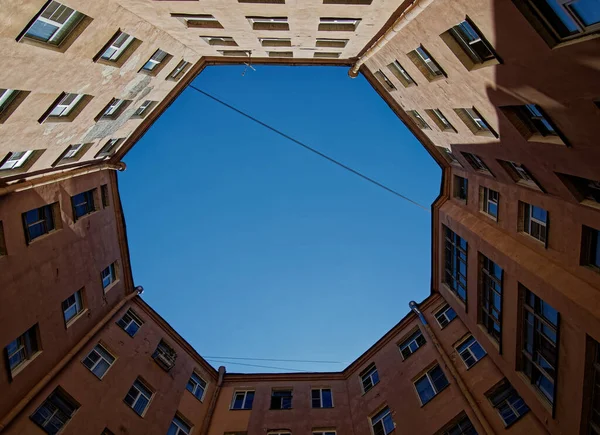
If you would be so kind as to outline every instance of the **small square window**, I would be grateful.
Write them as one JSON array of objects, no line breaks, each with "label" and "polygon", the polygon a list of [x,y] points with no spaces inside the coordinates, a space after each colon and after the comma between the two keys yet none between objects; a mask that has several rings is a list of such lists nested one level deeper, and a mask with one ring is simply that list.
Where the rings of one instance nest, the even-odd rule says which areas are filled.
[{"label": "small square window", "polygon": [[84,311],[83,290],[79,290],[73,294],[66,299],[62,303],[62,309],[64,317],[65,324],[68,326],[76,317]]},{"label": "small square window", "polygon": [[287,17],[268,17],[252,16],[247,18],[253,30],[278,31],[286,31],[290,30],[290,29]]},{"label": "small square window", "polygon": [[10,371],[11,377],[14,377],[24,366],[26,362],[32,360],[37,353],[41,351],[39,340],[39,329],[38,324],[36,324],[11,342],[5,347],[8,363],[8,368]]},{"label": "small square window", "polygon": [[96,345],[84,359],[82,362],[92,373],[100,379],[102,379],[106,373],[110,368],[115,361],[115,357],[109,352],[100,344]]},{"label": "small square window", "polygon": [[270,410],[279,410],[292,409],[292,389],[288,390],[273,390],[271,397],[271,403]]},{"label": "small square window", "polygon": [[480,210],[482,212],[496,221],[498,220],[499,198],[499,193],[496,191],[486,187],[480,186]]},{"label": "small square window", "polygon": [[416,83],[410,75],[400,63],[396,60],[389,64],[388,68],[395,77],[400,81],[402,85],[406,88],[417,85]]},{"label": "small square window", "polygon": [[426,341],[420,329],[418,329],[407,338],[402,341],[399,345],[399,347],[403,360],[405,360],[414,353],[420,348],[426,344]]},{"label": "small square window", "polygon": [[524,401],[506,379],[493,388],[491,392],[486,393],[486,396],[498,413],[506,428],[518,420],[530,410]]},{"label": "small square window", "polygon": [[582,265],[590,267],[599,272],[600,272],[600,230],[583,225],[582,230],[581,264]]},{"label": "small square window", "polygon": [[363,393],[367,392],[379,383],[379,377],[377,369],[374,363],[373,363],[360,373],[359,377],[360,377]]},{"label": "small square window", "polygon": [[166,80],[177,81],[182,78],[189,69],[191,67],[191,63],[184,60],[182,60],[169,75]]},{"label": "small square window", "polygon": [[463,122],[469,129],[474,135],[482,136],[486,136],[498,138],[498,134],[491,127],[487,121],[483,118],[477,110],[473,107],[474,108],[460,108],[454,109],[455,112]]},{"label": "small square window", "polygon": [[355,31],[362,20],[359,18],[320,18],[318,29],[320,31]]},{"label": "small square window", "polygon": [[468,370],[469,369],[485,356],[486,352],[473,336],[469,335],[465,340],[456,347],[457,351],[464,363]]},{"label": "small square window", "polygon": [[117,281],[117,269],[116,262],[114,262],[101,271],[101,275],[102,285],[105,292],[106,292],[108,287],[112,284]]},{"label": "small square window", "polygon": [[548,241],[548,233],[549,213],[543,208],[519,201],[519,221],[518,230],[527,234],[546,245]]},{"label": "small square window", "polygon": [[182,22],[186,27],[191,28],[202,28],[223,29],[223,27],[217,19],[213,15],[205,14],[189,14],[171,13],[171,17],[175,18]]},{"label": "small square window", "polygon": [[468,197],[468,181],[466,178],[458,176],[459,175],[454,175],[453,193],[453,197],[463,202],[467,203]]},{"label": "small square window", "polygon": [[22,151],[9,152],[6,156],[0,163],[0,171],[6,171],[25,170],[30,165],[27,165],[29,159],[33,157],[35,151],[31,150]]},{"label": "small square window", "polygon": [[386,89],[386,90],[391,91],[396,90],[396,88],[393,83],[381,70],[377,70],[374,74],[374,75],[378,80]]},{"label": "small square window", "polygon": [[80,405],[76,402],[59,387],[57,387],[29,418],[39,426],[42,430],[48,434],[57,434],[66,426],[77,410]]},{"label": "small square window", "polygon": [[333,403],[332,390],[328,388],[321,388],[317,389],[311,389],[312,408],[333,408]]},{"label": "small square window", "polygon": [[84,94],[68,93],[63,92],[54,102],[38,121],[39,123],[50,122],[71,122],[80,114],[87,104],[91,101],[92,97]]},{"label": "small square window", "polygon": [[[207,387],[207,382],[203,379],[195,372],[193,372],[185,388],[194,395],[198,400],[202,401],[204,397]],[[250,405],[251,407],[251,402]]]},{"label": "small square window", "polygon": [[156,76],[172,58],[172,56],[166,52],[159,49],[154,52],[154,53],[146,63],[142,67],[139,72],[152,76]]},{"label": "small square window", "polygon": [[437,62],[433,58],[425,48],[421,45],[411,52],[407,53],[408,58],[412,61],[419,70],[427,79],[430,82],[447,77],[447,75]]},{"label": "small square window", "polygon": [[474,427],[465,412],[463,412],[458,416],[441,431],[436,433],[436,435],[478,435]]},{"label": "small square window", "polygon": [[425,405],[445,388],[449,385],[449,383],[444,373],[438,364],[430,369],[421,377],[417,379],[414,383],[416,390],[422,405]]},{"label": "small square window", "polygon": [[110,138],[106,143],[95,156],[95,158],[104,157],[108,157],[114,154],[118,148],[123,142],[125,138]]},{"label": "small square window", "polygon": [[143,324],[143,322],[136,314],[132,309],[128,309],[121,319],[116,322],[126,333],[132,337],[136,335],[136,334]]},{"label": "small square window", "polygon": [[51,232],[57,229],[55,217],[60,218],[59,203],[55,203],[48,205],[22,213],[23,226],[24,226],[27,244],[42,236]]},{"label": "small square window", "polygon": [[406,113],[411,117],[416,126],[422,130],[431,130],[431,128],[425,120],[419,113],[418,111],[414,110],[408,110]]},{"label": "small square window", "polygon": [[62,165],[76,162],[80,160],[91,147],[94,143],[81,143],[77,144],[73,144],[68,146],[60,156],[53,164],[53,166],[58,166]]},{"label": "small square window", "polygon": [[116,120],[131,103],[133,101],[128,100],[113,98],[105,108],[96,116],[95,121],[97,122],[101,120]]},{"label": "small square window", "polygon": [[374,435],[388,435],[395,430],[395,425],[389,408],[386,406],[380,411],[374,415],[370,418],[373,431]]},{"label": "small square window", "polygon": [[252,408],[255,392],[256,391],[235,391],[233,397],[232,403],[230,409],[241,410],[251,410]]},{"label": "small square window", "polygon": [[95,201],[96,189],[92,189],[73,196],[71,199],[72,204],[74,221],[76,221],[81,218],[96,211]]},{"label": "small square window", "polygon": [[446,132],[451,132],[455,133],[457,132],[453,125],[452,125],[439,109],[426,109],[425,111],[441,131]]},{"label": "small square window", "polygon": [[147,100],[146,100],[137,108],[132,116],[132,118],[141,118],[141,119],[145,118],[148,113],[150,113],[157,103],[157,101]]},{"label": "small square window", "polygon": [[449,323],[457,317],[456,313],[453,308],[447,304],[435,313],[435,317],[441,329],[445,328]]},{"label": "small square window", "polygon": [[139,415],[143,417],[148,407],[153,396],[153,393],[138,377],[128,392],[125,398],[124,397],[124,402],[131,408]]},{"label": "small square window", "polygon": [[492,174],[488,167],[480,157],[474,154],[463,152],[461,153],[465,159],[475,171],[483,174],[492,176]]},{"label": "small square window", "polygon": [[479,68],[500,63],[499,60],[492,47],[472,21],[467,17],[465,20],[454,26],[440,36],[448,47],[465,67],[469,71]]}]

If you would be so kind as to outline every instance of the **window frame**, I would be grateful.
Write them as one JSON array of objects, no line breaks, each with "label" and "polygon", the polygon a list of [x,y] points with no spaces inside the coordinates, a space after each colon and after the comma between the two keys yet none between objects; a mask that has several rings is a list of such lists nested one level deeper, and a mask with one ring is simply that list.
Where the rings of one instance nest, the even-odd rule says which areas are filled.
[{"label": "window frame", "polygon": [[456,129],[443,113],[442,113],[440,109],[435,108],[433,109],[425,109],[425,111],[432,120],[436,125],[441,132],[446,132],[457,133]]},{"label": "window frame", "polygon": [[[99,379],[102,380],[106,374],[111,368],[115,362],[117,358],[110,352],[102,342],[99,343],[91,349],[81,361],[82,364],[93,374]],[[101,362],[102,360],[108,365],[104,372],[100,376],[94,371],[98,366]],[[94,352],[98,355],[97,360],[93,361],[90,357]],[[113,359],[110,361],[101,353],[103,352]],[[91,363],[91,368],[85,362],[89,359]],[[98,352],[97,348],[102,349]]]},{"label": "window frame", "polygon": [[[458,317],[456,312],[447,302],[445,305],[440,308],[434,313],[434,317],[435,317],[438,324],[442,330],[448,326],[452,321]],[[444,316],[444,318],[448,322],[443,325],[439,318],[440,316]],[[454,314],[454,317],[451,318],[446,314],[450,309]]]},{"label": "window frame", "polygon": [[[524,234],[536,241],[543,244],[546,249],[548,247],[550,226],[550,212],[547,210],[535,205],[521,201],[519,201],[518,230],[519,232]],[[532,217],[533,211],[532,207],[542,210],[546,213],[546,221],[544,222],[537,218]],[[540,229],[539,231],[540,237],[542,233],[542,227],[544,230],[544,235],[543,239],[532,234],[533,224],[538,225]]]},{"label": "window frame", "polygon": [[447,78],[447,74],[441,66],[422,44],[408,53],[407,56],[429,82],[431,82]]},{"label": "window frame", "polygon": [[[450,385],[445,373],[437,361],[435,364],[431,366],[412,381],[415,391],[420,402],[422,407],[429,403]],[[435,394],[424,403],[417,387],[417,383],[426,378],[429,385]],[[438,389],[435,385],[432,378],[431,372],[437,368],[439,368],[446,382],[446,385]]]},{"label": "window frame", "polygon": [[[293,388],[285,388],[273,388],[271,391],[271,396],[269,410],[289,410],[293,409]],[[279,407],[274,407],[274,399],[279,400]],[[289,400],[289,405],[287,408],[284,403],[285,400]],[[289,392],[288,396],[283,394]]]},{"label": "window frame", "polygon": [[381,85],[385,87],[388,92],[394,91],[397,89],[395,85],[393,83],[385,74],[381,69],[379,69],[373,73]]},{"label": "window frame", "polygon": [[[134,412],[142,418],[144,417],[155,395],[155,391],[144,382],[139,376],[133,383],[123,400],[126,405]],[[141,413],[136,410],[135,407],[139,400],[142,395],[147,401]],[[134,388],[137,392],[137,394],[133,400],[132,404],[127,403],[127,399]],[[149,393],[149,398],[145,393],[145,392]],[[142,391],[142,389],[145,390],[147,391]]]},{"label": "window frame", "polygon": [[137,72],[151,76],[157,76],[171,60],[173,56],[167,52],[159,48],[154,51],[154,52],[142,66]]},{"label": "window frame", "polygon": [[[497,65],[502,63],[502,61],[493,47],[489,42],[483,33],[467,15],[463,20],[440,35],[440,37],[461,63],[468,71],[471,71],[493,65]],[[476,50],[472,48],[477,43],[490,53],[485,58]],[[468,40],[470,35],[472,40]]]},{"label": "window frame", "polygon": [[[23,168],[28,160],[33,156],[34,150],[26,150],[24,151],[9,152],[5,158],[0,162],[0,171],[10,171],[17,170]],[[18,158],[14,161],[14,155],[19,154]],[[13,162],[10,167],[6,166],[9,162]]]},{"label": "window frame", "polygon": [[[144,323],[138,315],[129,307],[126,312],[115,322],[123,331],[133,338],[141,328]],[[132,334],[126,329],[133,324],[137,324],[137,328]],[[124,320],[127,315],[129,319],[126,324]]]},{"label": "window frame", "polygon": [[[61,305],[61,309],[63,313],[63,318],[65,325],[67,328],[80,318],[82,314],[87,311],[85,296],[85,291],[83,287],[72,294],[62,301]],[[75,306],[75,313],[68,317],[66,312],[73,308]],[[69,304],[69,299],[74,298],[73,302]]]},{"label": "window frame", "polygon": [[[42,238],[59,230],[61,227],[59,203],[57,202],[51,204],[47,204],[27,211],[22,213],[22,219],[26,244],[29,245],[37,240]],[[34,226],[42,224],[43,229],[42,233],[34,237],[32,237],[30,229]],[[28,223],[27,218],[27,214],[33,211],[38,211],[38,218],[35,222]],[[40,215],[40,210],[43,214],[43,216]]]},{"label": "window frame", "polygon": [[493,174],[485,163],[482,158],[475,154],[466,152],[461,152],[463,157],[475,172],[483,174],[489,176],[493,177]]},{"label": "window frame", "polygon": [[[448,227],[444,226],[444,241],[443,282],[453,295],[455,295],[464,305],[466,310],[468,306],[468,241],[460,236]],[[452,258],[452,270],[448,269],[448,250],[451,250]],[[458,287],[456,288],[453,282],[459,282],[459,286],[464,288],[464,299],[460,293]],[[464,264],[465,274],[460,273],[460,265],[463,261],[462,257],[464,254]],[[465,241],[466,247],[463,249],[461,245],[461,241]],[[448,283],[448,273],[453,281]],[[462,286],[460,277],[464,279],[464,286]],[[448,243],[451,245],[450,249]]]},{"label": "window frame", "polygon": [[[98,55],[98,59],[115,64],[117,64],[126,53],[128,48],[134,43],[136,39],[135,37],[120,30],[117,31],[117,32],[111,39]],[[115,45],[122,36],[125,39],[119,45]],[[109,56],[105,57],[107,52],[112,49],[114,50]]]},{"label": "window frame", "polygon": [[[73,222],[76,222],[81,219],[97,211],[98,211],[96,196],[97,196],[97,188],[92,189],[73,195],[71,198],[71,205],[73,216]],[[83,213],[79,214],[78,208],[83,206]]]},{"label": "window frame", "polygon": [[[406,360],[415,353],[427,343],[427,341],[421,329],[417,327],[401,340],[397,345],[404,362]],[[411,346],[414,343],[416,347],[413,351]],[[405,350],[407,351],[405,355]]]},{"label": "window frame", "polygon": [[[314,388],[314,386],[311,390],[311,409],[329,409],[334,408],[333,392],[330,387],[320,387]],[[323,397],[323,391],[329,391],[330,398],[331,402],[331,406],[325,407]],[[318,396],[319,406],[317,407],[314,406],[314,401],[316,400],[313,393],[318,391],[319,398]]]},{"label": "window frame", "polygon": [[[101,271],[100,276],[104,294],[118,281],[117,266],[116,261],[110,264],[105,268]],[[110,280],[105,286],[105,278],[110,276]],[[108,268],[108,275],[103,275]]]},{"label": "window frame", "polygon": [[334,17],[333,17],[319,17],[318,31],[338,31],[342,32],[347,31],[355,31],[360,24],[362,20],[361,18]]},{"label": "window frame", "polygon": [[[5,346],[4,351],[6,356],[7,368],[9,372],[11,380],[27,366],[36,356],[42,352],[39,330],[39,324],[36,323]],[[21,355],[22,352],[24,356],[19,358],[19,362],[13,365],[11,358],[16,355]],[[11,344],[16,342],[15,349],[11,351],[8,349]]]},{"label": "window frame", "polygon": [[[186,385],[186,390],[190,392],[193,396],[201,402],[204,400],[209,383],[195,370],[193,370],[188,381]],[[199,390],[203,391],[200,397],[195,393]],[[193,384],[192,389],[188,388],[189,384]],[[193,378],[196,376],[197,380]],[[204,385],[201,384],[204,383]]]},{"label": "window frame", "polygon": [[473,135],[480,136],[499,138],[499,135],[491,125],[480,113],[475,107],[463,107],[459,108],[454,108],[453,110]]},{"label": "window frame", "polygon": [[398,60],[394,60],[394,61],[387,65],[388,68],[393,75],[400,81],[402,85],[406,88],[419,85],[416,82],[404,67],[400,63]]},{"label": "window frame", "polygon": [[[232,398],[232,401],[230,405],[230,410],[252,410],[255,396],[255,390],[234,390]],[[243,394],[243,397],[241,405],[242,406],[238,408],[234,406],[237,400],[237,395]],[[251,406],[247,407],[248,397],[248,393],[252,393],[252,398],[250,401],[250,405]]]},{"label": "window frame", "polygon": [[[499,192],[495,190],[485,186],[480,186],[480,211],[494,221],[498,223],[499,215]],[[490,213],[490,204],[495,205],[496,209],[496,214]],[[497,197],[494,200],[493,196]]]},{"label": "window frame", "polygon": [[[580,265],[591,269],[596,272],[600,272],[600,230],[590,226],[582,225],[582,235],[580,255]],[[600,426],[598,431],[600,434]]]},{"label": "window frame", "polygon": [[[473,367],[487,355],[487,353],[483,347],[473,335],[469,333],[454,346],[457,353],[463,362],[468,372],[472,367]],[[484,354],[478,358],[476,354],[472,349],[473,346],[478,346]],[[469,365],[467,362],[469,356],[475,361]],[[468,353],[468,357],[463,356],[464,353]]]},{"label": "window frame", "polygon": [[[484,394],[497,413],[503,423],[505,428],[508,428],[525,416],[530,410],[528,406],[524,400],[512,386],[507,379],[503,379],[489,391]],[[500,409],[504,406],[508,406],[508,408],[513,414],[515,418],[512,422],[507,422]],[[520,400],[521,400],[526,409],[521,413],[515,406],[516,399],[511,401],[511,399],[515,399],[515,395]]]},{"label": "window frame", "polygon": [[[374,428],[377,424],[381,423],[381,427],[384,429],[382,435],[388,435],[395,430],[396,426],[390,408],[386,405],[378,411],[370,416],[369,419],[371,426],[373,434],[379,435],[379,432]],[[385,422],[386,418],[389,418],[388,422],[390,421],[394,428],[388,431],[386,427]]]},{"label": "window frame", "polygon": [[[50,433],[44,428],[52,421],[58,421],[62,423],[58,431],[60,433],[68,424],[76,414],[81,405],[76,401],[59,386],[51,392],[29,417],[32,422],[45,432]],[[39,412],[42,419],[44,412],[40,412],[43,408],[49,416],[45,417],[43,423],[36,419],[36,416]],[[56,397],[55,402],[52,401]],[[57,419],[53,419],[58,415]],[[72,408],[69,413],[69,408]]]},{"label": "window frame", "polygon": [[[359,379],[361,387],[361,391],[365,394],[369,391],[373,389],[380,381],[380,379],[377,368],[375,363],[370,363],[364,370],[359,373]],[[369,378],[370,386],[368,387],[365,386],[365,380]]]},{"label": "window frame", "polygon": [[176,430],[175,435],[187,435],[191,434],[194,426],[187,422],[187,421],[180,413],[176,413],[172,421],[168,431],[170,434],[172,426],[176,426]]},{"label": "window frame", "polygon": [[187,72],[191,67],[192,65],[191,63],[182,59],[176,66],[171,73],[167,76],[166,80],[175,81],[179,81]]},{"label": "window frame", "polygon": [[468,178],[459,175],[453,174],[453,198],[465,204],[469,203],[468,202]]},{"label": "window frame", "polygon": [[[502,348],[504,288],[504,269],[483,254],[479,252],[479,283],[478,322],[486,333],[491,339],[492,343],[497,343],[499,354],[502,354]],[[500,269],[500,277],[496,277],[494,265]],[[498,298],[500,307],[496,307],[494,302]],[[495,332],[495,326],[499,328]]]},{"label": "window frame", "polygon": [[415,125],[420,129],[424,131],[427,130],[432,130],[428,123],[425,120],[421,114],[416,110],[407,110],[406,112],[410,117]]}]

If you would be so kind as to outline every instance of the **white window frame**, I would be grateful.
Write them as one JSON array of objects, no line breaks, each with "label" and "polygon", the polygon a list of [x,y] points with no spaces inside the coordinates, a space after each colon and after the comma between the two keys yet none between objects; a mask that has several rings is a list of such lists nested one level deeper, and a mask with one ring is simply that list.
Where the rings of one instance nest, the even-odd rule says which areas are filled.
[{"label": "white window frame", "polygon": [[21,91],[10,89],[0,89],[3,92],[0,96],[0,113],[2,113],[11,103],[18,94]]},{"label": "white window frame", "polygon": [[[456,350],[464,364],[467,369],[469,369],[475,365],[475,364],[488,354],[485,350],[473,335],[469,334],[466,338],[460,341],[455,347]],[[481,358],[477,358],[476,354],[470,349],[474,344],[478,344],[484,352],[484,354]],[[467,366],[466,358],[463,357],[463,353],[467,352],[474,360],[473,364]],[[473,342],[466,347],[466,348],[459,352],[458,348],[471,338],[473,339]]]},{"label": "white window frame", "polygon": [[[84,311],[84,306],[83,302],[82,291],[78,290],[66,299],[67,301],[73,295],[75,299],[74,303],[73,303],[63,310],[63,317],[66,323],[68,324],[77,318],[78,315]],[[67,318],[67,311],[71,310],[74,306],[76,311],[70,318]]]},{"label": "white window frame", "polygon": [[491,130],[489,126],[482,116],[477,113],[473,108],[464,108],[465,112],[480,131],[489,131]]},{"label": "white window frame", "polygon": [[126,326],[119,325],[125,332],[129,334],[126,329],[133,323],[135,323],[138,327],[136,333],[132,336],[131,337],[135,336],[137,333],[141,328],[144,322],[141,320],[133,310],[129,309],[124,314],[117,322],[118,323],[123,320],[127,315],[130,319],[125,325]]},{"label": "white window frame", "polygon": [[[193,371],[189,378],[188,382],[192,382],[194,384],[193,391],[189,392],[195,396],[193,397],[195,397],[202,402],[206,394],[206,392],[208,388],[208,382],[203,378],[195,371]],[[199,378],[203,383],[204,381],[204,387],[201,387],[201,384],[193,378],[194,375]],[[202,388],[202,396],[200,397],[196,396],[196,391],[200,388]]]},{"label": "white window frame", "polygon": [[[399,343],[398,346],[400,352],[403,360],[405,360],[417,351],[427,343],[424,336],[420,328],[418,328],[410,333],[407,338],[407,339]],[[408,349],[411,353],[405,357],[403,353],[403,349]],[[425,343],[419,344],[417,341],[421,336],[425,342]],[[412,351],[411,344],[414,343],[417,349],[413,350]],[[405,341],[414,336],[410,341]]]},{"label": "white window frame", "polygon": [[154,101],[152,100],[145,100],[136,110],[133,115],[136,116],[142,116],[147,109],[151,106]]},{"label": "white window frame", "polygon": [[[373,375],[376,371],[378,379],[380,377],[379,376],[377,368],[375,364],[373,364],[371,368],[367,371],[359,376],[359,377],[361,384],[361,388],[364,394],[372,389],[379,383],[379,381],[375,383],[373,377]],[[364,381],[367,377],[368,378],[370,379],[371,385],[368,389],[365,389],[364,385]]]},{"label": "white window frame", "polygon": [[[168,55],[168,53],[160,49],[157,49],[154,53],[143,66],[142,69],[146,71],[154,71],[154,70],[157,66],[161,64]],[[161,57],[161,53],[165,55]],[[150,63],[151,67],[147,67]]]},{"label": "white window frame", "polygon": [[[143,417],[148,409],[150,405],[152,398],[154,395],[151,389],[144,383],[138,378],[134,382],[128,391],[126,397],[133,388],[137,391],[137,394],[133,401],[132,405],[126,404],[133,410],[137,413],[135,410],[135,406],[141,396],[147,399],[148,401],[144,409],[141,414],[137,414]],[[136,383],[141,384],[151,393],[149,398],[136,386]]]},{"label": "white window frame", "polygon": [[288,18],[286,17],[248,17],[249,22],[252,24],[263,24],[284,23],[288,24]]},{"label": "white window frame", "polygon": [[[442,329],[449,325],[457,316],[455,311],[455,317],[452,319],[448,319],[450,318],[446,314],[448,310],[455,310],[448,304],[444,306],[435,313],[434,316],[435,317],[437,322],[441,329]],[[444,325],[442,325],[439,318],[443,316],[446,320],[448,322]]]},{"label": "white window frame", "polygon": [[[482,211],[494,219],[498,218],[497,214],[499,209],[499,193],[487,187],[482,186],[483,192],[483,196]],[[497,212],[495,216],[489,212],[489,208],[490,204],[495,204]],[[494,200],[490,198],[490,191],[495,192],[497,199],[498,200]]]},{"label": "white window frame", "polygon": [[70,159],[74,158],[81,149],[86,144],[82,143],[71,145],[70,145],[68,149],[64,155],[61,160]]},{"label": "white window frame", "polygon": [[[72,25],[72,20],[80,13],[76,10],[56,1],[52,1],[40,12],[33,23],[26,29],[25,36],[29,37],[36,40],[40,40],[36,37],[30,36],[28,35],[29,31],[37,21],[48,24],[57,28],[53,33],[49,39],[43,42],[50,43],[54,43],[57,37],[61,32],[62,28]],[[65,19],[64,23],[60,23],[49,18],[42,17],[42,15],[53,3],[57,3],[59,6],[55,12],[51,16],[51,17],[62,7],[73,10],[72,11],[67,19]],[[65,37],[68,35],[64,35]]]},{"label": "white window frame", "polygon": [[[329,409],[334,407],[333,392],[333,391],[330,387],[324,388],[326,387],[320,387],[318,388],[311,388],[311,408],[314,409]],[[323,405],[323,390],[327,390],[330,391],[331,399],[331,407],[329,408],[324,408]],[[312,405],[312,399],[313,401],[312,392],[314,391],[319,391],[319,405],[321,405],[317,408],[313,408]],[[328,433],[331,431],[325,431]]]},{"label": "white window frame", "polygon": [[[183,418],[176,414],[171,423],[172,425],[174,424],[177,428],[175,435],[188,435],[190,434],[192,430],[192,426],[185,422]],[[187,426],[187,428],[182,427],[176,420],[180,420],[181,422]]]},{"label": "white window frame", "polygon": [[0,170],[9,170],[16,169],[22,167],[29,158],[33,152],[33,150],[26,150],[24,154],[20,156],[15,160],[14,158],[15,154],[21,153],[23,151],[17,152],[11,152],[9,156],[5,161],[0,168]]},{"label": "white window frame", "polygon": [[[439,364],[435,364],[427,370],[424,374],[413,381],[413,387],[414,387],[418,397],[421,405],[424,405],[423,401],[419,392],[417,388],[416,384],[424,378],[426,378],[430,386],[434,392],[434,396],[430,399],[424,404],[428,403],[444,389],[446,389],[450,384],[447,378],[445,373]],[[446,386],[443,387],[442,390],[438,390],[431,378],[430,373],[438,366],[444,377],[446,380]]]},{"label": "white window frame", "polygon": [[[49,116],[54,117],[63,117],[68,115],[76,106],[79,102],[84,96],[83,94],[66,93],[63,97],[52,109]],[[72,95],[76,95],[74,99],[70,103],[64,104],[63,103],[67,98]]]},{"label": "white window frame", "polygon": [[[106,290],[112,284],[117,281],[116,268],[115,262],[111,263],[111,264],[101,271],[101,278],[102,282],[103,290]],[[107,271],[108,269],[108,275],[104,276],[105,271]],[[108,283],[105,284],[105,281],[108,277],[109,279]]]},{"label": "white window frame", "polygon": [[394,60],[391,64],[404,78],[407,82],[414,84],[415,82],[409,74],[405,69],[399,62],[398,60]]},{"label": "white window frame", "polygon": [[[110,61],[116,62],[130,44],[134,41],[134,37],[124,32],[119,31],[119,33],[111,42],[110,46],[106,48],[100,57],[105,60]],[[125,40],[119,45],[115,45],[121,36],[126,36]],[[110,56],[106,57],[105,56],[110,49],[115,50]]]},{"label": "white window frame", "polygon": [[336,431],[334,430],[321,430],[323,431],[318,430],[312,432],[312,435],[336,435]]},{"label": "white window frame", "polygon": [[[103,346],[99,343],[90,351],[82,361],[82,362],[87,369],[100,379],[102,379],[110,369],[114,363],[117,358]],[[102,374],[102,376],[97,376],[94,370],[98,365],[101,361],[105,361],[108,366],[106,370]],[[84,361],[94,353],[98,355],[98,360],[90,367],[86,366]],[[104,355],[99,351],[95,349],[99,348],[105,353],[112,357],[112,361],[110,361],[104,357]]]},{"label": "white window frame", "polygon": [[385,409],[387,409],[387,411],[385,412],[375,420],[371,417],[369,419],[371,423],[371,426],[374,432],[375,430],[374,426],[378,423],[382,422],[381,423],[383,429],[384,435],[390,435],[388,434],[392,432],[387,432],[384,422],[383,422],[385,418],[389,415],[395,428],[396,425],[391,414],[390,408],[386,406],[386,407],[377,412],[375,415],[379,414],[379,413]]},{"label": "white window frame", "polygon": [[177,79],[181,73],[190,63],[184,60],[182,60],[171,73],[169,77],[173,79]]},{"label": "white window frame", "polygon": [[[246,404],[247,398],[248,393],[252,393],[256,394],[254,390],[235,390],[233,394],[232,401],[230,407],[230,409],[235,410],[249,410],[252,408],[245,408]],[[238,394],[243,394],[244,396],[242,403],[241,408],[235,408],[234,405],[236,401],[236,398]]]},{"label": "white window frame", "polygon": [[320,18],[320,24],[351,24],[355,26],[355,27],[359,24],[361,20],[360,19],[344,18]]},{"label": "white window frame", "polygon": [[98,158],[103,158],[108,156],[114,153],[114,149],[116,145],[118,145],[121,138],[112,138],[108,140],[108,141],[101,149],[98,154]]},{"label": "white window frame", "polygon": [[422,46],[418,46],[415,50],[420,59],[422,60],[432,74],[437,77],[443,75],[443,73],[436,63],[432,58],[425,50]]},{"label": "white window frame", "polygon": [[122,104],[123,104],[125,100],[121,99],[113,98],[113,99],[109,104],[109,105],[103,114],[102,117],[110,117],[114,115]]}]

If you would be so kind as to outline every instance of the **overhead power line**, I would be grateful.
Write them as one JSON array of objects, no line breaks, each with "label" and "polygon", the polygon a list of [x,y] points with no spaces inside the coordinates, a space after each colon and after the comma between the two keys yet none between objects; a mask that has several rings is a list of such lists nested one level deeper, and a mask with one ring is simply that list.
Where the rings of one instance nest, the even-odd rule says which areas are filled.
[{"label": "overhead power line", "polygon": [[190,84],[189,87],[215,101],[262,126],[283,137],[291,141],[309,151],[348,171],[361,178],[401,198],[424,210],[430,212],[429,208],[415,201],[396,191],[350,167],[319,151],[290,136],[274,127],[261,121],[253,116],[239,109],[200,89]]},{"label": "overhead power line", "polygon": [[331,364],[344,364],[343,362],[335,361],[304,360],[284,359],[257,358],[236,357],[216,356],[206,356],[205,359],[217,359],[238,360],[259,361],[282,362],[310,363]]},{"label": "overhead power line", "polygon": [[210,358],[204,358],[207,360],[218,363],[245,366],[261,368],[266,368],[271,369],[288,371],[301,372],[306,372],[306,370],[297,369],[293,368],[286,368],[271,366],[260,365],[244,363],[232,362],[218,360]]}]

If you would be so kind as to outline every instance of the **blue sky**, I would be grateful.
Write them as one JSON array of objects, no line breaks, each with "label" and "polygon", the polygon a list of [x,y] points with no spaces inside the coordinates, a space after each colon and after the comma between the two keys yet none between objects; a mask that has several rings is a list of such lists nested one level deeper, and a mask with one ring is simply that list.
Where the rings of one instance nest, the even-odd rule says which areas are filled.
[{"label": "blue sky", "polygon": [[[336,361],[340,364],[245,361],[250,364],[314,371],[340,370],[366,350],[407,313],[410,299],[421,300],[430,293],[430,217],[429,213],[359,178],[189,88],[169,108],[124,159],[128,169],[119,175],[135,283],[145,288],[144,299],[176,329],[202,356],[213,356]],[[350,80],[344,67],[289,67],[260,65],[242,77],[243,66],[208,67],[193,84],[423,204],[429,206],[438,194],[441,172],[438,166],[362,76]],[[274,372],[279,370],[226,363],[228,372]],[[216,368],[222,363],[209,359]]]}]

